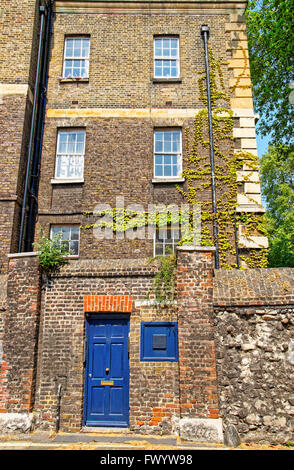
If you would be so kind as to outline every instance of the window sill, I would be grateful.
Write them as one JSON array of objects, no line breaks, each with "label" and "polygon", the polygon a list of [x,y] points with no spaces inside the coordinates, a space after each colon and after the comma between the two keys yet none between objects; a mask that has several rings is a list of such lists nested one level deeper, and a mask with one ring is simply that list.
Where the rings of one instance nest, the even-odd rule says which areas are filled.
[{"label": "window sill", "polygon": [[81,82],[83,83],[87,83],[89,82],[89,78],[66,78],[60,77],[59,80],[60,83],[77,83]]},{"label": "window sill", "polygon": [[180,78],[154,78],[152,79],[153,83],[182,83],[182,79]]},{"label": "window sill", "polygon": [[84,183],[84,179],[82,178],[80,179],[51,179],[51,184],[80,184]]},{"label": "window sill", "polygon": [[163,183],[183,183],[185,182],[185,178],[180,177],[177,177],[173,178],[156,178],[152,179],[152,183],[158,184]]}]

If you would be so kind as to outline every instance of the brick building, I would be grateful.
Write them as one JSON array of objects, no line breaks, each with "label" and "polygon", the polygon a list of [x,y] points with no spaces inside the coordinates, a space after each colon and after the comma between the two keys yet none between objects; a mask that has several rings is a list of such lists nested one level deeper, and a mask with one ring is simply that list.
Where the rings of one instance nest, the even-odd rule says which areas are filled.
[{"label": "brick building", "polygon": [[[67,431],[96,427],[128,427],[130,431],[160,433],[178,432],[181,436],[206,440],[222,440],[222,418],[226,415],[219,403],[218,383],[214,322],[213,277],[215,262],[224,267],[250,264],[246,257],[253,253],[253,260],[267,245],[267,240],[256,228],[263,212],[256,156],[255,121],[252,98],[244,12],[247,2],[227,1],[84,1],[65,0],[44,2],[25,1],[26,19],[13,0],[4,10],[1,44],[0,115],[2,130],[0,199],[3,221],[0,226],[3,286],[7,279],[7,298],[3,300],[0,321],[2,356],[0,383],[0,423],[11,420],[16,428],[58,428]],[[156,224],[147,224],[145,216],[148,208],[172,205],[183,211],[201,205],[202,219],[201,246],[176,244],[181,237],[172,223],[162,235]],[[49,278],[41,273],[33,244],[42,233],[51,238],[59,232],[71,252],[69,263]],[[151,257],[168,253],[168,249],[177,252],[176,275],[176,296],[172,303],[158,302],[154,288],[154,279],[161,269],[159,260],[150,262]],[[119,217],[129,211],[133,215],[143,210],[144,220],[133,229],[128,218],[129,232],[118,231]],[[110,225],[100,230],[98,222],[111,214]],[[249,235],[246,219],[257,222]],[[16,50],[10,39],[21,32]],[[210,75],[211,95],[207,94],[207,71]],[[214,193],[217,212],[210,212]],[[258,297],[257,304],[267,301]],[[215,178],[211,177],[214,163]]]}]

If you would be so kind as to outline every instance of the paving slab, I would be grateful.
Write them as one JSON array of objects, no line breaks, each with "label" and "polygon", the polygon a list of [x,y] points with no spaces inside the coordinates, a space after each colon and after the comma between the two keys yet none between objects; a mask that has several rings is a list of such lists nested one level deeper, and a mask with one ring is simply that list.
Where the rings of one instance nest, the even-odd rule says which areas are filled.
[{"label": "paving slab", "polygon": [[97,434],[96,435],[90,434],[75,433],[73,434],[64,434],[58,435],[52,439],[52,442],[65,442],[69,443],[86,442],[104,442],[121,443],[131,441],[147,441],[151,444],[156,445],[170,445],[177,446],[177,438],[156,438],[148,436],[126,435],[119,435],[121,436],[113,435],[109,436],[102,434],[103,435]]}]

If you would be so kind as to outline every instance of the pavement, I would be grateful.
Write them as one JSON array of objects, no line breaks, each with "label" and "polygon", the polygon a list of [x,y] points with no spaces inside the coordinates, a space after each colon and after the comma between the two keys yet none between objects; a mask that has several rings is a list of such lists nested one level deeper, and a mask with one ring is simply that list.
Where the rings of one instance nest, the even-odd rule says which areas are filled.
[{"label": "pavement", "polygon": [[65,433],[61,432],[57,433],[38,431],[26,434],[18,434],[4,435],[0,436],[0,450],[79,450],[113,451],[114,450],[130,451],[139,450],[161,450],[172,451],[207,450],[229,450],[231,449],[221,444],[201,443],[184,441],[174,436],[166,436],[138,435],[131,433],[87,433],[83,432],[75,433]]}]

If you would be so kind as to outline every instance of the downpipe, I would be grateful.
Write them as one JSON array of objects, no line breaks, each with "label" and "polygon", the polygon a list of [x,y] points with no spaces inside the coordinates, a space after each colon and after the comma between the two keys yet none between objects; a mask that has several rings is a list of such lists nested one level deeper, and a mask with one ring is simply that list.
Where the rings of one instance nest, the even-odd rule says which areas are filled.
[{"label": "downpipe", "polygon": [[31,251],[33,244],[36,220],[38,208],[38,195],[40,172],[42,149],[44,129],[45,115],[47,96],[49,57],[51,46],[51,42],[53,22],[53,10],[54,0],[49,0],[47,4],[46,26],[42,58],[41,81],[39,97],[39,102],[37,116],[37,120],[36,133],[32,166],[31,178],[28,203],[28,214],[25,234],[24,237],[24,251]]},{"label": "downpipe", "polygon": [[218,234],[217,211],[216,196],[215,177],[214,154],[213,130],[212,121],[211,95],[210,88],[210,70],[209,65],[208,42],[210,28],[206,25],[201,25],[201,35],[204,41],[205,61],[206,76],[207,90],[208,112],[209,137],[210,149],[211,180],[212,194],[213,225],[213,233],[215,246],[216,250],[215,255],[215,268],[218,269],[219,267],[219,257]]},{"label": "downpipe", "polygon": [[57,405],[56,422],[56,432],[58,432],[60,428],[60,417],[61,405],[62,389],[62,385],[60,384],[58,385],[57,398]]},{"label": "downpipe", "polygon": [[40,9],[41,19],[39,35],[39,41],[35,82],[32,116],[30,132],[28,151],[27,163],[25,179],[25,183],[21,214],[20,231],[19,235],[18,250],[19,253],[22,252],[24,230],[28,192],[32,160],[33,146],[35,131],[36,117],[36,113],[38,104],[38,100],[40,80],[40,70],[42,50],[43,36],[44,27],[45,19],[45,7],[41,5]]}]

